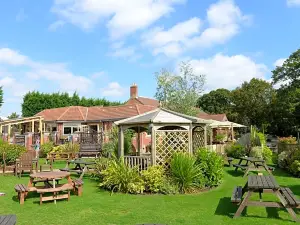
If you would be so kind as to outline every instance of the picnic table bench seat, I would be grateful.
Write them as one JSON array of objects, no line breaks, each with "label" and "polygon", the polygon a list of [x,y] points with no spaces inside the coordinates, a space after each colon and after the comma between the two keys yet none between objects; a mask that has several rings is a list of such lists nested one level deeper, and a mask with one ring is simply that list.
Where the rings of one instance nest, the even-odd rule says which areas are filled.
[{"label": "picnic table bench seat", "polygon": [[[70,190],[74,189],[73,188],[73,186],[69,184],[65,184],[61,185],[56,186],[58,187],[52,188],[54,187],[48,188],[37,189],[37,193],[41,194],[40,195],[40,204],[45,201],[49,201],[61,199],[65,199],[69,200],[70,198]],[[46,193],[54,193],[54,195],[48,196],[44,196],[42,195]],[[63,191],[67,191],[67,194],[55,194]]]},{"label": "picnic table bench seat", "polygon": [[79,157],[86,156],[92,156],[96,157],[96,158],[100,156],[101,150],[102,147],[100,143],[81,143],[80,145],[80,149],[78,155]]},{"label": "picnic table bench seat", "polygon": [[230,167],[231,167],[232,163],[232,161],[235,159],[231,157],[227,157],[227,160]]},{"label": "picnic table bench seat", "polygon": [[247,168],[247,166],[245,165],[236,164],[232,164],[233,166],[234,167],[239,168],[243,170],[246,170]]},{"label": "picnic table bench seat", "polygon": [[300,203],[298,199],[293,193],[290,189],[291,188],[284,187],[283,186],[280,190],[281,193],[287,202],[289,206],[293,207],[297,207]]},{"label": "picnic table bench seat", "polygon": [[63,168],[58,170],[61,170],[59,171],[71,172],[75,172],[79,174],[83,173],[82,172],[82,171],[78,169],[67,168]]},{"label": "picnic table bench seat", "polygon": [[242,188],[241,186],[237,186],[235,187],[234,187],[231,199],[232,204],[233,203],[240,203],[242,199],[242,195],[243,193]]},{"label": "picnic table bench seat", "polygon": [[24,200],[27,195],[29,191],[29,190],[26,185],[22,184],[18,184],[16,185],[15,186],[15,190],[18,194],[18,197],[20,204],[24,204]]},{"label": "picnic table bench seat", "polygon": [[77,195],[80,196],[82,195],[82,187],[84,182],[80,179],[75,180],[73,182],[74,186],[74,190]]},{"label": "picnic table bench seat", "polygon": [[0,215],[0,225],[15,225],[16,223],[16,215]]}]

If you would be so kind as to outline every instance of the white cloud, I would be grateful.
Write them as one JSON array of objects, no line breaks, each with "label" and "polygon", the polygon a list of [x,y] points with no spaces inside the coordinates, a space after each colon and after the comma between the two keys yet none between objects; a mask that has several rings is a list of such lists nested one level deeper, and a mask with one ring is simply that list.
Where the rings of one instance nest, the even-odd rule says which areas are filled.
[{"label": "white cloud", "polygon": [[29,61],[28,57],[25,56],[14,50],[7,48],[1,48],[0,51],[0,64],[7,64],[16,66],[17,65],[23,65],[27,63],[29,63]]},{"label": "white cloud", "polygon": [[133,62],[141,58],[142,56],[141,54],[136,51],[136,47],[132,46],[124,46],[124,42],[116,42],[112,44],[111,48],[112,48],[111,52],[108,53],[109,56],[116,58],[120,58],[125,59],[131,62]]},{"label": "white cloud", "polygon": [[300,6],[300,0],[287,0],[287,4],[289,7],[296,6]]},{"label": "white cloud", "polygon": [[249,23],[251,16],[243,14],[239,8],[234,2],[233,0],[220,0],[220,1],[210,6],[207,11],[206,22],[207,27],[201,32],[202,23],[200,18],[193,18],[179,23],[167,30],[160,28],[156,28],[142,35],[143,43],[151,48],[154,55],[161,53],[165,54],[167,56],[175,57],[179,55],[185,50],[197,48],[207,48],[219,44],[223,44],[238,34],[242,25]]},{"label": "white cloud", "polygon": [[100,0],[55,0],[51,11],[56,14],[57,14],[60,19],[78,26],[84,29],[91,29],[101,22],[105,21],[112,38],[119,38],[134,32],[137,30],[142,29],[147,27],[162,17],[174,11],[174,5],[184,3],[186,0]]},{"label": "white cloud", "polygon": [[274,67],[278,67],[282,66],[284,62],[286,59],[287,58],[281,58],[277,60],[276,60],[273,65]]},{"label": "white cloud", "polygon": [[109,83],[107,87],[101,89],[101,92],[103,96],[108,97],[120,97],[125,95],[127,89],[122,87],[118,82],[113,82]]},{"label": "white cloud", "polygon": [[65,25],[65,21],[59,20],[55,21],[54,23],[50,24],[48,28],[50,32],[51,31],[55,31],[59,28],[64,26]]},{"label": "white cloud", "polygon": [[90,79],[98,79],[103,77],[107,75],[108,74],[104,71],[100,71],[100,72],[93,73],[90,77],[92,78]]},{"label": "white cloud", "polygon": [[210,90],[218,88],[223,88],[232,89],[238,86],[245,81],[249,81],[253,78],[265,79],[265,75],[268,73],[268,69],[266,65],[262,64],[257,64],[250,58],[244,55],[238,55],[230,56],[219,53],[211,58],[203,59],[194,59],[190,61],[192,67],[193,67],[195,74],[202,74],[206,75],[206,85],[205,89]]}]

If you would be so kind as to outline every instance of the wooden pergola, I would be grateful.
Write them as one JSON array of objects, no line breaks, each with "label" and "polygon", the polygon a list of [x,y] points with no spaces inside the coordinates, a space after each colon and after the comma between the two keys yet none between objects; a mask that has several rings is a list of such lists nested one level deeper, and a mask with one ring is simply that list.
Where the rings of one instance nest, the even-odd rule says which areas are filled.
[{"label": "wooden pergola", "polygon": [[148,132],[151,136],[151,153],[149,157],[150,159],[151,165],[160,165],[167,166],[169,160],[174,152],[186,152],[190,154],[202,147],[206,147],[207,143],[207,125],[212,122],[195,117],[189,116],[172,111],[161,108],[159,108],[152,111],[136,116],[115,122],[115,123],[119,128],[119,143],[118,156],[120,157],[129,158],[130,163],[135,166],[142,162],[136,155],[134,160],[128,156],[124,156],[124,131],[127,129],[132,129],[137,132],[137,151],[140,152],[140,132]]},{"label": "wooden pergola", "polygon": [[[1,134],[3,134],[3,130],[6,130],[7,132],[8,137],[10,137],[11,133],[11,129],[13,125],[20,125],[18,126],[24,125],[28,126],[29,129],[28,132],[36,133],[34,132],[40,132],[41,136],[40,138],[41,140],[41,144],[43,141],[43,132],[45,129],[45,125],[43,117],[39,116],[35,116],[31,117],[21,118],[5,120],[0,122],[0,130]],[[37,126],[36,127],[36,123],[39,125]]]}]

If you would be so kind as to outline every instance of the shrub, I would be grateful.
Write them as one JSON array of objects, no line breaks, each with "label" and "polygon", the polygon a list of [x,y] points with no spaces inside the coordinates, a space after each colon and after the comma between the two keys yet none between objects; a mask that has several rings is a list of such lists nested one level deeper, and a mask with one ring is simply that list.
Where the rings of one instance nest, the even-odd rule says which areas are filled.
[{"label": "shrub", "polygon": [[299,160],[295,160],[289,167],[289,171],[294,175],[298,177],[300,176],[300,162]]},{"label": "shrub", "polygon": [[196,161],[195,158],[185,153],[175,153],[172,158],[170,162],[170,169],[171,175],[174,181],[178,186],[181,193],[184,193],[188,191],[192,188],[196,186],[197,186],[197,182],[195,182],[199,177],[201,174],[200,166],[196,165]]},{"label": "shrub", "polygon": [[290,137],[280,137],[278,138],[279,142],[279,143],[288,144],[297,144],[297,142],[296,137],[288,136]]},{"label": "shrub", "polygon": [[281,152],[278,156],[278,166],[281,168],[287,168],[288,166],[287,157],[288,159],[288,153],[286,152]]},{"label": "shrub", "polygon": [[229,147],[225,149],[226,153],[228,157],[238,158],[244,156],[245,156],[246,152],[245,153],[245,149],[242,145],[238,144],[234,144]]},{"label": "shrub", "polygon": [[101,183],[100,182],[100,186],[112,191],[112,192],[117,191],[123,192],[126,193],[133,193],[131,194],[143,193],[144,189],[145,189],[144,182],[137,169],[135,168],[131,168],[125,164],[124,159],[120,158],[122,159],[116,160],[114,160],[110,161],[106,169],[99,173],[103,176],[103,179]]},{"label": "shrub", "polygon": [[40,151],[41,157],[46,157],[48,153],[49,153],[53,150],[54,146],[54,143],[52,142],[48,142],[41,145],[41,153]]},{"label": "shrub", "polygon": [[169,179],[165,179],[163,182],[161,187],[160,188],[160,193],[168,195],[169,194],[177,194],[179,192],[178,187],[179,186],[173,183],[175,182],[173,182]]},{"label": "shrub", "polygon": [[207,186],[211,187],[212,186],[216,186],[221,183],[223,176],[223,164],[224,166],[223,158],[215,152],[211,152],[207,149],[199,149],[197,153],[196,154],[196,163],[199,167],[200,168],[202,177],[200,177],[204,183],[200,186]]},{"label": "shrub", "polygon": [[263,148],[262,156],[265,161],[267,162],[271,162],[272,160],[273,153],[271,149],[267,146],[265,145]]},{"label": "shrub", "polygon": [[262,158],[263,157],[262,154],[262,148],[258,146],[254,147],[252,147],[250,152],[250,156],[253,157],[258,158]]},{"label": "shrub", "polygon": [[92,173],[92,177],[99,179],[101,182],[103,178],[103,176],[101,174],[102,171],[107,169],[108,166],[111,160],[112,159],[104,158],[106,157],[101,157],[95,160],[96,164],[95,163],[94,169]]},{"label": "shrub", "polygon": [[141,172],[142,176],[145,183],[145,189],[146,191],[150,191],[152,193],[158,193],[163,185],[166,178],[165,177],[164,172],[165,172],[163,167],[161,166],[152,166],[145,170]]},{"label": "shrub", "polygon": [[218,134],[215,136],[215,140],[218,142],[223,142],[226,136],[223,134]]},{"label": "shrub", "polygon": [[14,163],[16,159],[20,157],[22,153],[26,152],[28,150],[23,146],[22,146],[14,144],[10,144],[6,142],[1,142],[0,145],[0,160],[2,163],[3,159],[3,153],[5,153],[6,163],[9,164]]},{"label": "shrub", "polygon": [[273,152],[272,157],[272,163],[277,165],[278,163],[278,154],[274,154]]},{"label": "shrub", "polygon": [[71,142],[64,144],[63,146],[62,144],[63,152],[70,153],[78,153],[80,149],[80,145],[76,143],[71,143]]}]

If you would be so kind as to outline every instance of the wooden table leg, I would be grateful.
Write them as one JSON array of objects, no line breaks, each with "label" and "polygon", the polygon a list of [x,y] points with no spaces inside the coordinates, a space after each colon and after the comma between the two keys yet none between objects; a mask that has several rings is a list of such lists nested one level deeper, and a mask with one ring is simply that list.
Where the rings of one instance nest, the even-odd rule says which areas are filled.
[{"label": "wooden table leg", "polygon": [[81,181],[83,177],[86,170],[87,170],[87,166],[85,165],[79,178]]},{"label": "wooden table leg", "polygon": [[236,218],[240,216],[244,209],[247,205],[249,199],[252,194],[252,191],[248,191],[247,195],[246,196],[243,200],[241,204],[240,204],[238,209],[235,214],[233,218]]},{"label": "wooden table leg", "polygon": [[300,222],[300,220],[298,219],[296,214],[292,208],[288,206],[288,204],[284,198],[279,191],[280,190],[276,190],[275,193],[283,205],[284,207],[288,212],[295,222]]},{"label": "wooden table leg", "polygon": [[263,166],[267,172],[271,175],[272,175],[272,173],[269,169],[266,163],[264,163]]},{"label": "wooden table leg", "polygon": [[248,174],[251,168],[250,167],[249,165],[247,168],[248,169],[246,169],[243,177],[246,177]]},{"label": "wooden table leg", "polygon": [[[243,160],[241,158],[238,164],[241,165],[241,164]],[[236,172],[238,169],[238,167],[236,167],[235,170]]]}]

